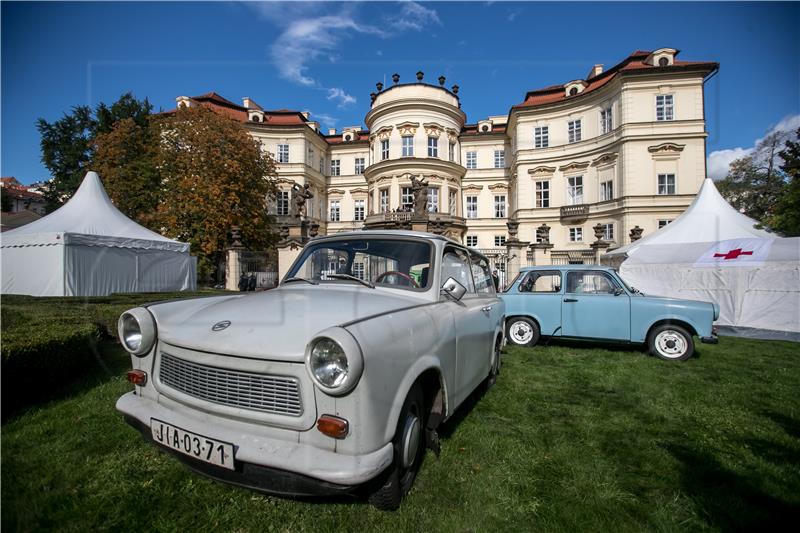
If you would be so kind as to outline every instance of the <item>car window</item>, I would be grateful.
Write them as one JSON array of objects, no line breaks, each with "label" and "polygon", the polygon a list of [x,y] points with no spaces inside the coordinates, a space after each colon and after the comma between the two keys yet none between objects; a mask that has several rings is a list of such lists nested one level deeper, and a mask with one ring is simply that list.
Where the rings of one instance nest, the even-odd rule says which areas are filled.
[{"label": "car window", "polygon": [[471,253],[470,258],[473,278],[475,285],[476,292],[484,294],[495,294],[495,289],[488,260],[476,254]]},{"label": "car window", "polygon": [[520,292],[540,293],[558,293],[561,289],[561,273],[557,271],[532,271],[527,274],[520,284],[519,289]]},{"label": "car window", "polygon": [[466,252],[462,250],[454,248],[447,248],[443,256],[442,263],[441,277],[442,283],[450,277],[452,277],[466,288],[468,293],[474,293],[475,290],[470,269],[470,264]]},{"label": "car window", "polygon": [[598,271],[573,271],[567,273],[567,292],[574,294],[613,294],[619,286],[607,273]]}]

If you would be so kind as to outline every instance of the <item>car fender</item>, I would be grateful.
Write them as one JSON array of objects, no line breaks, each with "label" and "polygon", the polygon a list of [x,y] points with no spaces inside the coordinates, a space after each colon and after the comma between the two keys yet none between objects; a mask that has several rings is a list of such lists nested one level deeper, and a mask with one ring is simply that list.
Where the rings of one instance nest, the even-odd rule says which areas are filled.
[{"label": "car fender", "polygon": [[703,335],[704,328],[698,326],[697,322],[686,315],[673,313],[665,313],[649,317],[649,320],[640,324],[636,331],[631,330],[631,342],[646,342],[648,333],[656,323],[667,321],[685,323],[691,326],[697,334]]}]

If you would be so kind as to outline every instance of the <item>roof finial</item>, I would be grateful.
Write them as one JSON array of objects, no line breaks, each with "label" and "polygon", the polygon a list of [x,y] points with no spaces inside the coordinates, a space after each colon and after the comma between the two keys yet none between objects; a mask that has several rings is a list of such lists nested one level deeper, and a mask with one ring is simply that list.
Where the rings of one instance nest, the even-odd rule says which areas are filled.
[{"label": "roof finial", "polygon": [[440,86],[444,86],[446,79],[444,75],[440,75],[438,79],[439,83]]},{"label": "roof finial", "polygon": [[452,86],[452,90],[453,94],[458,94],[459,90],[459,85],[455,84]]},{"label": "roof finial", "polygon": [[422,81],[424,76],[424,72],[420,70],[420,71],[417,72],[416,75],[418,81]]},{"label": "roof finial", "polygon": [[377,82],[379,83],[376,83],[377,92],[378,92],[382,91],[383,87],[383,83],[381,82]]},{"label": "roof finial", "polygon": [[398,73],[394,73],[392,76],[392,80],[394,84],[398,84],[400,79],[400,75]]}]

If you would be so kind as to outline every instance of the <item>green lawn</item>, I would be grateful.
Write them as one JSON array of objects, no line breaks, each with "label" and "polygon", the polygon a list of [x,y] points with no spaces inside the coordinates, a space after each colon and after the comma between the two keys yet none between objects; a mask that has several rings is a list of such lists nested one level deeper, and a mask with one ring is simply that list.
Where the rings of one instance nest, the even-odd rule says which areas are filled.
[{"label": "green lawn", "polygon": [[270,497],[213,482],[189,472],[172,458],[145,443],[114,409],[115,399],[132,387],[121,377],[128,359],[115,345],[102,345],[103,365],[65,397],[17,416],[2,426],[2,531],[64,530],[69,531],[121,530],[328,531],[444,532],[459,531],[642,531],[771,529],[800,520],[800,344],[723,338],[718,346],[698,346],[699,357],[682,364],[665,362],[643,355],[640,351],[566,345],[508,350],[499,382],[485,397],[463,408],[442,431],[442,453],[438,460],[429,452],[416,484],[399,511],[384,514],[361,502],[324,500],[300,501]]}]

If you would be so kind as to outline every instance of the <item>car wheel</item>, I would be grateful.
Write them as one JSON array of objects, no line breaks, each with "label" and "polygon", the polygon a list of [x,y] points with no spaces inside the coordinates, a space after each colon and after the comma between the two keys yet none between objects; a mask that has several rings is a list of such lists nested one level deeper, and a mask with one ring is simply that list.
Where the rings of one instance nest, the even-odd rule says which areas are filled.
[{"label": "car wheel", "polygon": [[484,383],[484,390],[487,391],[496,383],[498,374],[499,376],[501,365],[501,359],[502,339],[498,338],[495,342],[491,362],[490,371]]},{"label": "car wheel", "polygon": [[519,346],[534,346],[538,342],[540,335],[539,326],[532,320],[525,317],[514,317],[508,321],[507,330],[507,338],[510,343]]},{"label": "car wheel", "polygon": [[402,407],[393,443],[394,451],[394,459],[383,479],[383,484],[369,496],[369,503],[380,510],[397,510],[403,497],[409,492],[423,460],[426,448],[424,439],[426,412],[423,394],[419,384],[415,384],[410,391]]},{"label": "car wheel", "polygon": [[675,360],[684,361],[690,358],[694,352],[694,344],[692,336],[683,328],[679,326],[670,324],[663,324],[652,329],[648,337],[648,346],[651,354],[661,359],[668,360]]}]

